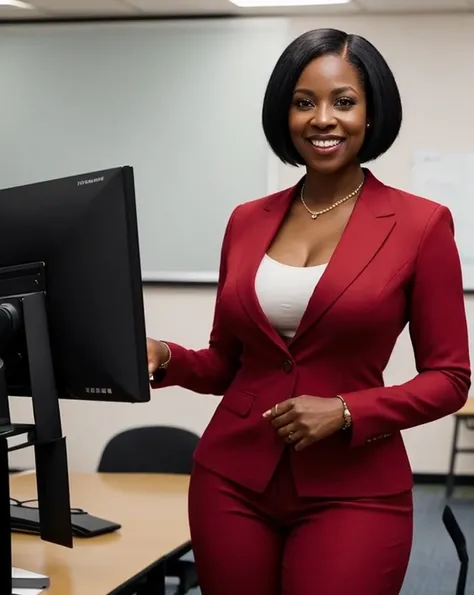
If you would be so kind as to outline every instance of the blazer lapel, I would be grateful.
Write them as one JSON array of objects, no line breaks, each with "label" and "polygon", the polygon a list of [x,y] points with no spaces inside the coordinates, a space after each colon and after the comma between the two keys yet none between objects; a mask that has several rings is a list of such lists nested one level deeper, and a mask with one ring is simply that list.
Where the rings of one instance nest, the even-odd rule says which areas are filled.
[{"label": "blazer lapel", "polygon": [[298,185],[269,197],[263,205],[259,216],[255,217],[250,229],[245,233],[245,242],[242,246],[237,279],[237,292],[241,302],[248,315],[269,338],[288,352],[288,348],[284,341],[270,323],[262,309],[255,290],[255,281],[257,272],[261,262],[281,224],[299,187]]},{"label": "blazer lapel", "polygon": [[298,339],[323,316],[367,266],[381,248],[395,225],[394,211],[390,199],[391,190],[376,179],[370,172],[366,171],[366,182],[349,221],[336,249],[310,300],[307,308],[292,343]]}]

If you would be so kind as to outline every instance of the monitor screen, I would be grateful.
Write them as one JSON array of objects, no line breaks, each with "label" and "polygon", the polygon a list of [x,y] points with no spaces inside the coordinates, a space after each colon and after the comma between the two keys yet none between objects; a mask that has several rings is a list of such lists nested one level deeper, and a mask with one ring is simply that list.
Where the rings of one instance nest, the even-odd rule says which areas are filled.
[{"label": "monitor screen", "polygon": [[[133,171],[130,166],[107,170],[0,190],[0,301],[6,295],[2,292],[1,275],[3,267],[43,263],[46,309],[55,377],[59,398],[106,401],[143,402],[151,399],[147,367],[146,338]],[[8,392],[10,396],[31,396],[27,353],[24,333],[18,333],[17,337],[9,340],[0,356],[5,363]]]}]

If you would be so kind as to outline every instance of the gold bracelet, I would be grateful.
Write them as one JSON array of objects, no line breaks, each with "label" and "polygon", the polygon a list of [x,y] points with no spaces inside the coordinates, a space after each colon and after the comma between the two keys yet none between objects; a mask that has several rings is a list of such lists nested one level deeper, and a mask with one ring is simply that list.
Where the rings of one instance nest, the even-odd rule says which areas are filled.
[{"label": "gold bracelet", "polygon": [[335,396],[342,402],[343,406],[343,410],[344,424],[342,428],[342,430],[346,430],[350,428],[352,424],[352,416],[350,411],[345,400],[342,396],[338,395]]},{"label": "gold bracelet", "polygon": [[158,369],[166,369],[168,366],[171,360],[172,356],[172,352],[170,346],[165,342],[163,341],[159,341],[167,348],[168,352],[168,357],[166,361],[159,365]]}]

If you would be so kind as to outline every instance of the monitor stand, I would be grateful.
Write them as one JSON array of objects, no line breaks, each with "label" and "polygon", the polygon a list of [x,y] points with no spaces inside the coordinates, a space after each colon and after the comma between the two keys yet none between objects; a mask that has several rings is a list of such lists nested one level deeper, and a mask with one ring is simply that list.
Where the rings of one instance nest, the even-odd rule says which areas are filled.
[{"label": "monitor stand", "polygon": [[[49,578],[36,575],[27,571],[12,568],[11,536],[9,523],[5,523],[5,530],[0,532],[0,552],[2,552],[0,559],[0,593],[12,594],[12,589],[44,589],[49,587]],[[0,496],[0,519],[9,519],[10,515],[10,505],[9,482],[2,481],[4,477],[9,478],[8,457],[8,451],[7,438],[24,434],[31,435],[34,426],[26,426],[15,427],[11,426],[0,426],[0,487],[1,491]],[[3,368],[0,368],[0,378],[4,377]],[[6,577],[6,581],[4,585],[2,577]],[[11,582],[7,581],[10,574]]]},{"label": "monitor stand", "polygon": [[[73,542],[66,445],[65,439],[62,434],[59,404],[54,375],[48,328],[44,293],[41,289],[44,273],[42,264],[0,269],[0,340],[12,334],[7,323],[18,315],[22,323],[22,331],[26,337],[34,418],[34,425],[11,423],[4,361],[0,360],[0,594],[12,594],[12,559],[10,517],[10,498],[8,452],[30,446],[34,446],[35,454],[38,505],[40,512],[40,535],[42,539],[62,546],[73,547]],[[24,442],[9,449],[7,438],[21,435],[26,437]],[[13,281],[9,292],[9,281]],[[16,313],[12,318],[12,307]]]}]

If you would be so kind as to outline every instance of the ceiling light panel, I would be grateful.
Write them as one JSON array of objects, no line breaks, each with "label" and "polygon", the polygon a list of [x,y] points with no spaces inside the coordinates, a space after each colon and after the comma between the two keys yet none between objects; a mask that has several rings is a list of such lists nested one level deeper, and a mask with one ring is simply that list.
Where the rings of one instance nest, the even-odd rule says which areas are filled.
[{"label": "ceiling light panel", "polygon": [[286,7],[317,6],[328,6],[340,4],[347,4],[352,0],[230,0],[230,2],[241,8],[261,8],[266,7],[270,8],[281,7]]}]

